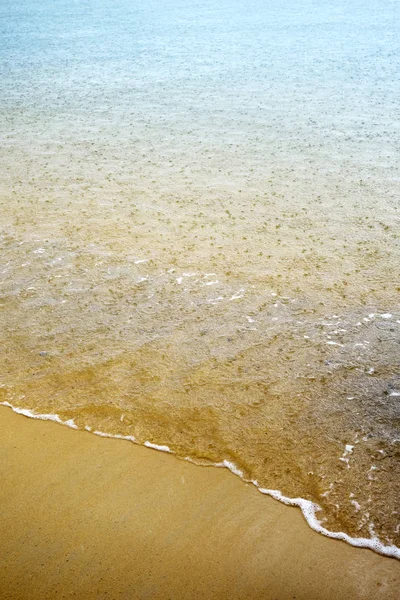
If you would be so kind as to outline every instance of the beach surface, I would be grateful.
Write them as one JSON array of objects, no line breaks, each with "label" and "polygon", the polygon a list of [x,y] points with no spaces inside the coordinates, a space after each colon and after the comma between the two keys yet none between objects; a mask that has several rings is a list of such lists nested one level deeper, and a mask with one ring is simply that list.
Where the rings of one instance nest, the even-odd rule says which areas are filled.
[{"label": "beach surface", "polygon": [[322,507],[317,516],[325,529],[386,546],[385,552],[400,553],[399,497],[400,407],[399,344],[400,340],[398,119],[400,35],[400,3],[352,0],[297,1],[240,3],[224,0],[191,3],[138,0],[59,2],[47,0],[4,0],[0,3],[1,61],[0,70],[0,400],[30,414],[55,415],[77,427],[169,447],[175,455],[209,463],[228,461],[251,482]]},{"label": "beach surface", "polygon": [[261,494],[225,469],[197,466],[172,456],[117,439],[107,439],[52,423],[26,418],[0,406],[1,447],[0,456],[1,481],[0,496],[1,507],[0,530],[1,547],[0,600],[41,600],[57,598],[107,599],[226,599],[257,598],[283,600],[396,599],[400,584],[400,565],[398,561],[321,536],[310,529],[298,509],[287,507]]}]

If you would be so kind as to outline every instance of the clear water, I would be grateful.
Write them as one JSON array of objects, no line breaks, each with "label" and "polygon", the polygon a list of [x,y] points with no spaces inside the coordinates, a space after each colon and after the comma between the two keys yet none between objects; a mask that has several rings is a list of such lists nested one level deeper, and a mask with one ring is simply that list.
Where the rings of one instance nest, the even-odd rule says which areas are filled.
[{"label": "clear water", "polygon": [[358,1],[215,2],[74,2],[21,0],[18,4],[5,0],[0,5],[1,70],[0,279],[0,391],[5,402],[41,413],[55,413],[77,425],[167,446],[181,456],[204,462],[229,461],[261,486],[318,503],[318,517],[325,528],[400,546],[399,512],[400,289],[399,188],[400,6],[398,2]]}]

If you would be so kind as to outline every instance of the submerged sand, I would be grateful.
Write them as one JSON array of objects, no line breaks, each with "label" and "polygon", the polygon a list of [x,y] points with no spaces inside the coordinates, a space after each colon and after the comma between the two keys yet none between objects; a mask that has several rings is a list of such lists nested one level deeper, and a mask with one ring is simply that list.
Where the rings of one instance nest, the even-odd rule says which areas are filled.
[{"label": "submerged sand", "polygon": [[309,529],[299,510],[287,507],[261,494],[224,469],[197,466],[171,456],[120,440],[102,438],[55,424],[26,418],[0,406],[1,532],[0,600],[69,598],[184,599],[227,599],[256,598],[284,600],[396,599],[400,583],[400,565],[398,561],[321,536]]}]

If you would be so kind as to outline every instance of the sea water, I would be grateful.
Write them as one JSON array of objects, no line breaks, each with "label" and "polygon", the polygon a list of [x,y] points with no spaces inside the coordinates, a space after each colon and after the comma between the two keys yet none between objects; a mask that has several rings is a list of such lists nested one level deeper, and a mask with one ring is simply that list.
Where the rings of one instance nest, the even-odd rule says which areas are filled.
[{"label": "sea water", "polygon": [[0,400],[28,415],[56,420],[104,435],[124,437],[200,463],[225,466],[278,499],[301,506],[310,524],[319,531],[396,556],[400,545],[399,502],[400,296],[399,183],[400,11],[398,2],[282,0],[261,1],[207,0],[192,3],[135,0],[95,1],[3,0],[0,7],[0,107],[1,111],[0,236]]}]

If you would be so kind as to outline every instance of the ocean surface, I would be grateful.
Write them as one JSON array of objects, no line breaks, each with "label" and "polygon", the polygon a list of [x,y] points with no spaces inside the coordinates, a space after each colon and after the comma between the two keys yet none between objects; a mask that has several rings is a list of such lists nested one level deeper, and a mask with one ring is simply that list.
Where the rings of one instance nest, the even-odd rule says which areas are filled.
[{"label": "ocean surface", "polygon": [[71,425],[170,449],[179,456],[199,463],[224,465],[278,498],[297,499],[310,523],[323,532],[339,532],[387,554],[400,556],[400,466],[400,215],[399,211],[400,73],[400,5],[398,1],[362,0],[179,1],[133,0],[97,1],[1,0],[0,11],[0,400],[31,415],[52,416]]}]

